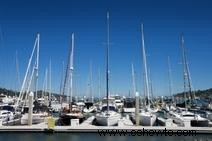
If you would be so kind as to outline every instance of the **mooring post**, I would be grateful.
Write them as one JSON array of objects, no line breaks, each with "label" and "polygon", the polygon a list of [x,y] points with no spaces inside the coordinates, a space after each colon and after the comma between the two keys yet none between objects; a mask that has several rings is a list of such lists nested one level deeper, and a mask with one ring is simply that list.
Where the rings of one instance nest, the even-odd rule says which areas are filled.
[{"label": "mooring post", "polygon": [[34,96],[33,92],[30,92],[29,95],[29,105],[28,118],[28,125],[31,126],[32,125],[32,121],[33,107],[33,94]]},{"label": "mooring post", "polygon": [[136,102],[135,100],[135,107],[136,105],[135,110],[135,116],[136,126],[139,126],[139,92],[136,92],[135,97]]}]

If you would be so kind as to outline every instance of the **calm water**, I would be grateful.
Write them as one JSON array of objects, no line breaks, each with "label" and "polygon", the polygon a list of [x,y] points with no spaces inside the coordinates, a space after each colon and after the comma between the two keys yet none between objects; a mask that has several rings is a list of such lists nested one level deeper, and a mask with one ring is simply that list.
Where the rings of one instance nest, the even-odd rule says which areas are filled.
[{"label": "calm water", "polygon": [[103,136],[99,136],[98,133],[56,133],[52,134],[42,133],[0,133],[0,141],[212,141],[212,135],[198,135],[194,137],[190,136],[185,137],[185,136],[178,137],[174,136],[166,136],[168,137],[162,136],[154,136],[150,137],[144,136],[134,136],[134,137],[127,135],[129,136],[110,136],[108,135],[104,137]]}]

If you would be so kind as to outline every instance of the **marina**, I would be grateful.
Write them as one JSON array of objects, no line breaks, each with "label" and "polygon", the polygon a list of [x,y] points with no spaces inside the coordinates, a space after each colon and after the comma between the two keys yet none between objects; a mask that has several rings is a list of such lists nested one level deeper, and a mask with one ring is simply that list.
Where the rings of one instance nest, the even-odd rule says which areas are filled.
[{"label": "marina", "polygon": [[211,38],[212,28],[212,3],[207,0],[200,1],[186,0],[176,0],[172,1],[166,0],[155,1],[143,0],[128,1],[96,0],[89,1],[71,0],[49,0],[45,1],[35,0],[24,0],[9,2],[2,0],[0,4],[0,141],[113,141],[212,141],[212,66],[210,60],[212,60],[212,42]]},{"label": "marina", "polygon": [[[92,66],[90,61],[89,85],[88,85],[90,96],[84,97],[78,101],[78,97],[75,97],[73,89],[75,36],[73,32],[71,35],[71,46],[69,50],[67,64],[64,75],[61,82],[61,94],[56,97],[51,94],[51,59],[49,66],[49,75],[46,70],[43,88],[45,89],[39,95],[37,90],[40,46],[40,33],[37,34],[32,52],[29,59],[28,64],[24,78],[19,95],[16,97],[7,97],[7,95],[1,94],[0,125],[0,132],[49,132],[53,133],[72,132],[99,132],[100,130],[121,132],[125,131],[129,133],[143,130],[147,132],[154,131],[156,132],[168,130],[173,133],[193,131],[199,134],[208,134],[212,133],[211,106],[210,100],[206,105],[199,105],[197,100],[191,86],[191,78],[184,45],[184,36],[181,35],[182,63],[183,69],[184,87],[183,96],[181,99],[181,103],[177,102],[177,98],[172,94],[171,85],[172,87],[171,80],[170,61],[168,57],[170,84],[170,92],[171,96],[166,98],[160,97],[155,98],[150,96],[152,92],[150,82],[150,73],[147,61],[144,34],[144,27],[142,22],[141,25],[141,45],[144,74],[144,96],[140,95],[136,87],[134,66],[132,63],[132,77],[133,87],[132,96],[126,97],[119,95],[111,95],[109,87],[109,69],[110,27],[110,16],[108,11],[107,13],[107,40],[105,76],[106,78],[106,95],[102,98],[93,97],[92,79]],[[48,92],[46,87],[49,87]]]}]

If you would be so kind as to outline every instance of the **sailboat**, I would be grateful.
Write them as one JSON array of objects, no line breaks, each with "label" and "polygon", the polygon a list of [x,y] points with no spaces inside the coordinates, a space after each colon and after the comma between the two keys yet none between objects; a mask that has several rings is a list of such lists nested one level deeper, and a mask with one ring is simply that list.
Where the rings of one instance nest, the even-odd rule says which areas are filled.
[{"label": "sailboat", "polygon": [[115,104],[111,103],[109,100],[109,14],[107,11],[107,50],[106,67],[106,92],[107,100],[106,98],[107,102],[105,106],[104,104],[101,109],[101,112],[96,114],[96,120],[99,125],[108,126],[112,126],[118,124],[119,119],[121,118],[121,114],[117,112]]},{"label": "sailboat", "polygon": [[142,45],[143,61],[144,69],[145,85],[145,89],[147,93],[148,106],[147,104],[144,109],[141,109],[139,114],[140,118],[139,117],[140,121],[140,124],[144,126],[153,126],[155,123],[156,119],[156,115],[154,113],[155,111],[151,109],[150,110],[149,94],[150,94],[149,91],[150,91],[149,86],[149,81],[147,68],[146,55],[145,48],[144,39],[143,24],[141,24],[142,36]]},{"label": "sailboat", "polygon": [[90,62],[90,81],[88,87],[89,85],[90,91],[90,98],[88,97],[84,103],[85,105],[83,111],[85,113],[94,113],[97,109],[95,105],[94,106],[93,93],[93,87],[92,78],[93,80],[92,75],[92,62]]},{"label": "sailboat", "polygon": [[[28,102],[27,104],[29,95],[31,92],[33,97],[34,94],[30,91],[32,91],[33,79],[35,82],[35,98],[37,98],[36,95],[37,97],[38,76],[39,58],[39,48],[40,34],[37,34],[37,35],[33,49],[30,57],[25,75],[20,92],[20,93],[15,105],[15,112],[19,114],[21,112],[18,110],[21,110],[22,114],[23,114],[20,121],[21,121],[21,124],[27,124],[28,122]],[[34,110],[32,114],[32,124],[39,123],[44,121],[44,117],[48,116],[48,113],[40,110],[41,109],[37,109],[37,111]],[[32,64],[33,58],[34,56],[34,64]],[[33,109],[35,109],[37,108],[35,104]],[[35,53],[36,50],[36,55]],[[46,108],[45,110],[47,110]],[[39,110],[39,114],[38,112]]]},{"label": "sailboat", "polygon": [[188,90],[189,94],[189,102],[192,98],[191,81],[187,60],[186,53],[185,54],[184,39],[182,34],[181,39],[182,57],[183,70],[184,88],[184,104],[185,108],[181,108],[177,107],[178,109],[174,111],[170,111],[169,113],[171,117],[174,121],[175,122],[179,124],[183,124],[184,121],[187,120],[189,121],[191,126],[199,126],[201,127],[208,126],[209,121],[208,120],[208,119],[201,117],[199,114],[188,111],[189,106],[191,106],[191,102],[187,103],[187,98],[186,94]]},{"label": "sailboat", "polygon": [[[126,98],[124,101],[124,105],[123,110],[124,113],[135,113],[135,97],[128,97],[130,98]],[[132,62],[131,68],[132,66],[131,70],[132,68],[132,77],[133,91],[134,96],[136,92],[135,80],[134,67],[133,63]]]},{"label": "sailboat", "polygon": [[70,104],[65,107],[64,108],[60,116],[60,117],[59,121],[61,125],[68,125],[72,124],[70,122],[71,119],[79,119],[79,122],[82,122],[84,118],[84,116],[81,111],[81,110],[78,106],[73,104],[72,100],[73,90],[73,85],[72,80],[74,67],[73,66],[73,60],[74,42],[74,33],[72,33],[72,44],[71,49],[69,55],[67,67],[66,74],[64,82],[63,90],[63,94],[65,93],[65,89],[67,89],[67,93],[70,95],[68,101],[66,101]]}]

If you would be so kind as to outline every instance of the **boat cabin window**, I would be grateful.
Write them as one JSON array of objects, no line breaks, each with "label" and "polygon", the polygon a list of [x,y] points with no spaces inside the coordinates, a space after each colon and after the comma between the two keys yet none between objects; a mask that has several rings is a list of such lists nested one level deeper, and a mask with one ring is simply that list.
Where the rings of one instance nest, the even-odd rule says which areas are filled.
[{"label": "boat cabin window", "polygon": [[9,114],[11,113],[9,112],[3,112],[2,115]]},{"label": "boat cabin window", "polygon": [[183,117],[194,117],[196,115],[183,115]]},{"label": "boat cabin window", "polygon": [[[109,110],[112,111],[116,111],[116,108],[113,106],[109,106]],[[107,106],[103,106],[105,107],[102,107],[102,111],[107,111]]]}]

